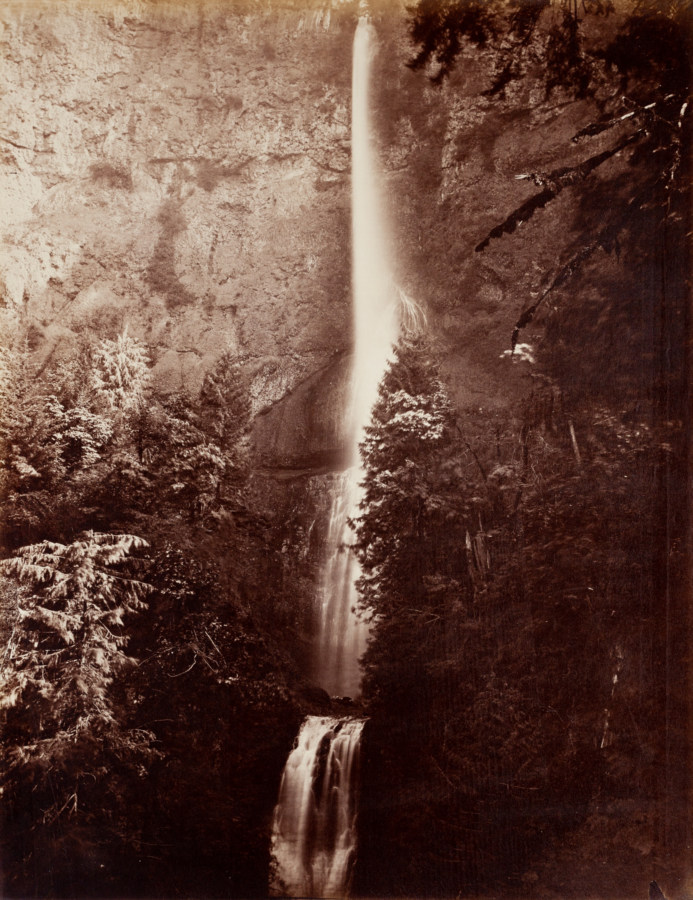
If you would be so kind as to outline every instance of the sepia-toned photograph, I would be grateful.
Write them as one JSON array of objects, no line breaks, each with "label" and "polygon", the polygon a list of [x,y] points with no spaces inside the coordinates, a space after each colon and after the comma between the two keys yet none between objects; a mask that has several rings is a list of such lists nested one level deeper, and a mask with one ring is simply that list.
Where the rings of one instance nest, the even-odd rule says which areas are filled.
[{"label": "sepia-toned photograph", "polygon": [[693,620],[691,616],[691,160],[693,0],[0,0],[0,896],[5,900],[189,900],[287,898],[339,900],[693,900]]}]

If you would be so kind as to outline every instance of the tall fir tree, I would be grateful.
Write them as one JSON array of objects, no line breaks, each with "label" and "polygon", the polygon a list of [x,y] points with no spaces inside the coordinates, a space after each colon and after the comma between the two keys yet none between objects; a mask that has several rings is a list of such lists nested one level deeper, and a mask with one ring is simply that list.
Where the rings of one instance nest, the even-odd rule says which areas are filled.
[{"label": "tall fir tree", "polygon": [[458,511],[451,505],[449,488],[460,475],[453,448],[455,442],[453,411],[424,338],[408,338],[400,341],[381,383],[377,400],[361,446],[365,475],[360,512],[355,522],[359,558],[363,573],[359,586],[363,607],[373,616],[383,618],[404,606],[425,604],[431,595],[427,575],[447,572],[453,578],[463,575],[464,561],[459,551],[450,554],[449,523],[458,518]]},{"label": "tall fir tree", "polygon": [[128,712],[112,688],[137,663],[125,653],[128,640],[127,620],[143,608],[148,586],[128,569],[128,556],[147,544],[136,536],[88,532],[69,545],[46,541],[25,547],[0,564],[2,574],[23,586],[19,591],[3,590],[3,611],[12,623],[1,668],[3,721],[0,779],[3,792],[3,840],[8,894],[50,896],[75,890],[68,881],[86,879],[77,891],[95,890],[104,857],[118,856],[124,846],[136,841],[137,829],[126,827],[129,792],[156,755],[150,731],[127,727]]}]

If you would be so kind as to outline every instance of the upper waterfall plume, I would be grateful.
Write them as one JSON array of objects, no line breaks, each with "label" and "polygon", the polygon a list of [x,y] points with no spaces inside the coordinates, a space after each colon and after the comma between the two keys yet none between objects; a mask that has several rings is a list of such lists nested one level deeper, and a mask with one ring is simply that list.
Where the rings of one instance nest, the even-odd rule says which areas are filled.
[{"label": "upper waterfall plume", "polygon": [[398,303],[391,272],[387,236],[370,112],[369,89],[375,46],[375,29],[365,16],[359,20],[354,39],[352,85],[352,296],[354,344],[350,402],[345,412],[350,444],[348,450],[351,464],[338,483],[334,498],[321,589],[321,606],[314,676],[316,682],[333,695],[358,695],[360,682],[359,658],[366,647],[367,628],[354,612],[358,600],[355,583],[360,571],[351,547],[354,538],[346,520],[357,513],[360,496],[359,483],[361,479],[358,446],[370,416],[387,360],[398,333]]}]

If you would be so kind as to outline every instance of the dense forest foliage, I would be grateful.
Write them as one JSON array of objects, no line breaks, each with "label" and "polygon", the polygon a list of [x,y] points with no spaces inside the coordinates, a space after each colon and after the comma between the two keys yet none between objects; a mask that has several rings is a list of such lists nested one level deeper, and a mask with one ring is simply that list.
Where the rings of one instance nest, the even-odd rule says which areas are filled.
[{"label": "dense forest foliage", "polygon": [[[491,52],[496,68],[486,96],[499,98],[520,78],[543,80],[545,94],[566,103],[589,96],[600,115],[572,139],[586,145],[584,162],[549,173],[529,173],[538,190],[478,242],[477,254],[543,211],[564,189],[574,192],[577,212],[557,244],[557,265],[507,335],[518,358],[534,357],[534,388],[509,415],[451,408],[436,368],[436,341],[412,334],[401,342],[384,381],[362,451],[366,467],[365,496],[355,524],[362,567],[361,596],[374,628],[365,660],[364,700],[371,718],[367,729],[359,878],[376,894],[443,895],[505,887],[515,896],[539,888],[567,895],[637,896],[654,876],[680,891],[690,845],[688,750],[689,707],[688,460],[689,409],[688,306],[690,3],[635,3],[632,15],[612,21],[613,4],[422,2],[412,9],[411,30],[417,50],[409,64],[440,86],[465,53]],[[539,347],[517,343],[530,322],[544,330]],[[588,148],[591,137],[600,136],[599,154]]]},{"label": "dense forest foliage", "polygon": [[250,483],[246,443],[249,409],[247,386],[227,353],[207,375],[198,397],[154,395],[146,349],[125,332],[113,340],[85,341],[80,354],[37,373],[25,346],[3,349],[1,406],[3,538],[8,556],[2,563],[2,825],[4,896],[215,896],[265,894],[269,860],[268,827],[282,765],[301,716],[300,681],[291,647],[291,617],[277,612],[292,603],[295,620],[303,587],[291,573],[292,556],[282,552],[281,521],[272,534]]},{"label": "dense forest foliage", "polygon": [[[365,658],[365,703],[369,713],[362,818],[361,876],[377,894],[451,895],[461,883],[469,891],[500,884],[516,891],[530,887],[543,858],[581,824],[589,835],[572,864],[547,876],[566,879],[552,886],[563,891],[635,896],[649,866],[670,881],[684,857],[688,805],[686,799],[685,636],[670,633],[687,620],[671,618],[674,601],[665,591],[681,591],[681,546],[664,549],[665,523],[685,511],[661,507],[662,465],[676,452],[648,422],[602,403],[576,404],[547,376],[515,418],[452,412],[434,366],[432,349],[419,339],[402,343],[386,377],[363,450],[368,468],[362,514],[356,521],[363,571],[361,594],[373,621],[373,637]],[[679,652],[675,677],[666,667]],[[646,853],[637,848],[648,839],[653,842]]]}]

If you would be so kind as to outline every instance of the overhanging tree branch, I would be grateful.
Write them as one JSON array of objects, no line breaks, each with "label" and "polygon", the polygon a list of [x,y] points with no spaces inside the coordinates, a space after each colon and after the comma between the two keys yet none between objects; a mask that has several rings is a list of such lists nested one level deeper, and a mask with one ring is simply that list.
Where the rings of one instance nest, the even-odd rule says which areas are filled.
[{"label": "overhanging tree branch", "polygon": [[612,147],[589,158],[576,166],[559,168],[549,173],[529,173],[516,176],[518,180],[531,180],[539,186],[543,186],[543,190],[531,197],[517,208],[501,223],[493,228],[488,234],[475,248],[475,252],[481,252],[487,247],[492,239],[514,232],[519,225],[529,220],[536,211],[543,208],[566,188],[581,182],[599,166],[645,135],[645,130],[640,130],[623,138]]}]

